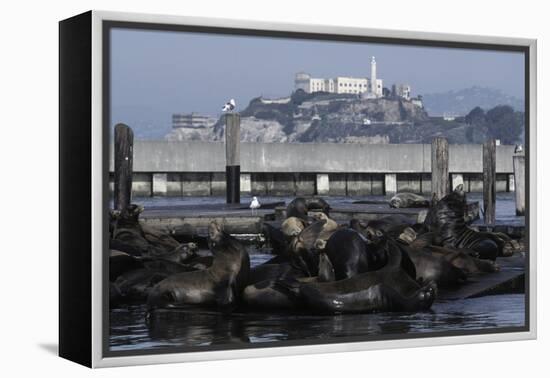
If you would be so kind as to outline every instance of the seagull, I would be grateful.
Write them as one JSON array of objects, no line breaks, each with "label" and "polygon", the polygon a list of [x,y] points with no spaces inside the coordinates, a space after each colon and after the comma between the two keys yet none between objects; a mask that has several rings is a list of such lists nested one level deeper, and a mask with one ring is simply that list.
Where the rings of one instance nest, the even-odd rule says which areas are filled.
[{"label": "seagull", "polygon": [[236,106],[235,100],[234,99],[230,99],[222,108],[222,111],[225,112],[230,112],[234,110]]},{"label": "seagull", "polygon": [[523,151],[523,146],[520,144],[516,145],[515,148],[514,153],[522,153]]},{"label": "seagull", "polygon": [[261,207],[261,205],[258,200],[257,197],[254,196],[251,202],[250,206],[249,206],[252,212],[252,214],[256,214],[254,213],[258,210],[257,209]]}]

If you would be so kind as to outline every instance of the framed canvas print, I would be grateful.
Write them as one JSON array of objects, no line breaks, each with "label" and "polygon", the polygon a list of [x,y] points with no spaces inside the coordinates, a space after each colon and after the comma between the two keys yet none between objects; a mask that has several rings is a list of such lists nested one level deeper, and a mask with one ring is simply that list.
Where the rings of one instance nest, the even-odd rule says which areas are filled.
[{"label": "framed canvas print", "polygon": [[419,346],[536,338],[536,40],[443,34],[91,11],[60,22],[60,356],[93,367]]}]

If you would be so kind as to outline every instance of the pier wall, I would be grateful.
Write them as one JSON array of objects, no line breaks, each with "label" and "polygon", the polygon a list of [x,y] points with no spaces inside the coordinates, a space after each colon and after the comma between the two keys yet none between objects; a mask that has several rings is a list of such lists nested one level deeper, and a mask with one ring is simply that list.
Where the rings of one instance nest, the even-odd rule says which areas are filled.
[{"label": "pier wall", "polygon": [[[406,191],[425,194],[431,194],[431,144],[389,144],[383,145],[335,144],[241,143],[241,181],[240,186],[242,194],[271,195],[328,195],[349,196],[380,195]],[[223,196],[225,192],[225,148],[223,143],[151,141],[134,141],[134,171],[133,194],[137,196],[163,195],[170,196]],[[482,145],[449,145],[449,167],[450,181],[455,185],[463,183],[467,192],[482,192]],[[513,191],[513,164],[514,146],[498,146],[496,151],[497,191]],[[111,180],[113,170],[112,149],[111,145],[110,162]]]}]

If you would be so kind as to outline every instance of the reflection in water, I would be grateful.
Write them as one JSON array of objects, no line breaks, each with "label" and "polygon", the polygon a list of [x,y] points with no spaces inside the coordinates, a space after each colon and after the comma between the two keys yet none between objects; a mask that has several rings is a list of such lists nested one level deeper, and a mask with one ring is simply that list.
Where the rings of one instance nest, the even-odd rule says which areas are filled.
[{"label": "reflection in water", "polygon": [[146,308],[142,305],[112,310],[110,318],[111,325],[110,350],[157,349],[178,346],[195,346],[223,344],[255,343],[288,340],[319,340],[328,338],[388,334],[399,334],[484,329],[499,327],[524,326],[524,294],[511,294],[444,302],[436,302],[430,312],[416,313],[390,313],[325,316],[274,314],[255,313],[251,314],[223,314],[212,312],[203,312],[168,310],[158,312],[146,320]]}]

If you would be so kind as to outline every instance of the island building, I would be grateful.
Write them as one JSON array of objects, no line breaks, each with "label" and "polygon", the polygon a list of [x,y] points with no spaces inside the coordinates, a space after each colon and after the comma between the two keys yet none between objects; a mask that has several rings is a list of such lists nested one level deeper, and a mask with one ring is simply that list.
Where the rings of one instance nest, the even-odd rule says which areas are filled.
[{"label": "island building", "polygon": [[202,115],[194,112],[192,113],[177,113],[172,115],[172,129],[187,128],[205,128],[212,127],[216,123],[217,119],[213,117],[206,115]]},{"label": "island building", "polygon": [[383,79],[377,78],[375,57],[372,57],[371,64],[371,78],[363,77],[359,78],[355,77],[340,76],[333,78],[313,78],[308,73],[302,72],[296,74],[295,79],[295,89],[301,89],[308,93],[325,92],[341,94],[345,93],[360,94],[373,98],[378,98],[383,96]]},{"label": "island building", "polygon": [[406,84],[393,84],[391,94],[395,97],[401,97],[407,100],[411,100],[411,89],[410,85]]}]

